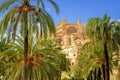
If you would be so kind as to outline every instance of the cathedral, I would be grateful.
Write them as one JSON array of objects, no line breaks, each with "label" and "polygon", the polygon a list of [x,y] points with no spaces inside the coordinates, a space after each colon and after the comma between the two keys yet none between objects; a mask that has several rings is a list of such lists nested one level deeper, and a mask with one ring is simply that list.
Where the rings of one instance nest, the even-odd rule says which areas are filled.
[{"label": "cathedral", "polygon": [[79,21],[75,24],[73,23],[69,23],[64,19],[57,25],[56,30],[56,41],[58,41],[60,43],[61,47],[62,48],[64,53],[67,54],[67,58],[71,59],[70,60],[71,66],[75,65],[77,62],[77,60],[76,59],[79,54],[78,53],[80,48],[82,48],[82,47],[88,40],[88,39],[85,35],[85,33],[83,25],[82,25],[80,20],[77,20]]}]

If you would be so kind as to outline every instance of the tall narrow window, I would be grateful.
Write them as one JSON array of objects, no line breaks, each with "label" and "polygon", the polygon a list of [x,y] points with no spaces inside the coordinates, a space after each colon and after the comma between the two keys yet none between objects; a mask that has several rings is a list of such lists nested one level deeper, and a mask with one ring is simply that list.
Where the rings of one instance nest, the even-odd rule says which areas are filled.
[{"label": "tall narrow window", "polygon": [[71,37],[69,37],[69,45],[71,45]]}]

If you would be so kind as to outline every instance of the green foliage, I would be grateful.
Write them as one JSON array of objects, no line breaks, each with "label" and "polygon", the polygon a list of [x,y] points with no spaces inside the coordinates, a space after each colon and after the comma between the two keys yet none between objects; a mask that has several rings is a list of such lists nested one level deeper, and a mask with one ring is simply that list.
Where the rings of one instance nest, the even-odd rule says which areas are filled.
[{"label": "green foliage", "polygon": [[[38,40],[32,37],[30,38],[29,36],[29,40],[28,57],[29,59],[33,59],[34,60],[33,63],[29,64],[28,65],[28,80],[33,79],[38,79],[36,80],[41,79],[55,80],[57,79],[59,75],[58,73],[59,71],[57,70],[61,69],[62,71],[67,70],[64,68],[70,65],[66,65],[66,59],[65,55],[61,53],[61,49],[56,48],[57,44],[51,40],[44,40],[40,39]],[[22,58],[23,54],[23,38],[18,36],[16,39],[16,43],[11,43],[9,49],[5,50],[4,52],[0,54],[0,60],[4,60],[5,62],[5,77],[4,75],[3,80],[9,79],[10,80],[15,79],[20,80],[22,79],[23,63],[24,65],[23,60],[23,56]],[[28,63],[30,63],[29,61]]]},{"label": "green foliage", "polygon": [[[7,34],[7,42],[14,42],[10,45],[12,46],[1,54],[0,58],[5,60],[7,62],[6,69],[8,71],[4,77],[4,80],[8,79],[11,80],[15,79],[18,80],[27,80],[27,75],[28,76],[30,76],[28,79],[28,80],[32,80],[34,76],[34,78],[37,80],[39,75],[39,79],[48,79],[53,80],[53,74],[51,74],[49,73],[53,71],[51,70],[56,70],[53,66],[54,63],[51,63],[45,62],[49,64],[45,65],[44,62],[45,61],[38,61],[38,64],[34,65],[36,68],[36,66],[41,68],[37,70],[41,72],[39,72],[33,71],[33,67],[32,66],[27,64],[28,58],[30,62],[31,63],[33,64],[34,63],[30,61],[32,60],[33,62],[33,56],[35,57],[36,50],[38,50],[39,49],[35,49],[35,53],[34,51],[32,53],[32,49],[33,47],[35,42],[32,43],[28,41],[29,37],[31,39],[30,37],[31,35],[34,41],[34,38],[35,38],[40,40],[40,36],[47,38],[47,36],[52,36],[50,35],[55,34],[55,28],[54,23],[52,19],[48,13],[46,11],[44,5],[44,1],[42,0],[4,0],[6,1],[1,1],[0,6],[0,13],[4,13],[5,15],[2,19],[0,23],[0,36],[2,39],[4,35]],[[21,61],[22,57],[21,59],[20,54],[24,54],[24,65],[17,68],[16,64],[17,66],[20,60]],[[59,10],[59,9],[56,3],[52,0],[47,0],[47,2],[50,2],[53,6],[58,14]],[[22,42],[21,42],[16,39],[19,33],[20,36],[24,36],[24,41],[23,38],[18,40],[22,40]],[[43,77],[45,78],[43,78],[42,72],[43,74],[47,74],[48,75]],[[54,73],[54,75],[57,75],[59,73]],[[45,60],[46,61],[49,61],[48,57],[47,60],[46,60],[46,57]],[[40,66],[40,62],[42,65],[44,66]],[[50,70],[50,66],[53,67]],[[21,68],[25,67],[24,68],[24,69]],[[37,74],[39,74],[38,75],[34,75]],[[32,74],[33,77],[31,77]],[[24,45],[24,49],[23,47]],[[39,53],[38,55],[40,55]],[[50,60],[52,60],[51,58]],[[27,73],[27,69],[28,71]],[[34,34],[34,37],[33,36]],[[10,74],[12,75],[9,75]]]},{"label": "green foliage", "polygon": [[81,55],[78,56],[79,64],[78,68],[76,72],[76,75],[80,77],[80,78],[84,78],[88,76],[91,71],[91,70],[95,70],[96,68],[101,67],[104,62],[103,52],[103,48],[100,42],[92,43],[94,42],[90,42],[86,44],[85,44],[81,50]]},{"label": "green foliage", "polygon": [[[6,15],[5,15],[0,23],[0,34],[2,38],[5,33],[6,33],[8,37],[8,40],[11,40],[15,38],[16,34],[17,32],[17,34],[21,34],[22,36],[24,35],[24,31],[26,31],[26,27],[28,27],[28,29],[31,33],[32,30],[32,34],[36,35],[37,37],[41,35],[45,37],[49,36],[53,33],[55,33],[54,21],[53,23],[51,16],[46,12],[45,7],[45,1],[41,0],[34,0],[36,1],[30,0],[7,0],[5,1],[1,1],[0,9],[0,13],[5,12]],[[55,9],[55,10],[58,14],[59,10],[58,5],[52,0],[45,0],[48,2],[52,4]],[[27,25],[26,23],[27,21]],[[7,10],[8,9],[10,10]]]},{"label": "green foliage", "polygon": [[6,48],[7,50],[6,38],[4,38],[0,40],[0,52],[3,52]]},{"label": "green foliage", "polygon": [[[55,30],[54,23],[51,17],[46,11],[44,7],[44,1],[42,0],[35,0],[37,2],[33,4],[32,5],[33,1],[33,0],[29,0],[27,1],[28,3],[23,2],[26,0],[20,0],[22,1],[16,0],[9,0],[1,2],[4,4],[0,5],[0,12],[4,12],[7,11],[6,15],[5,15],[0,23],[0,33],[3,38],[3,36],[5,33],[9,35],[7,36],[12,39],[14,39],[16,35],[16,32],[18,35],[18,33],[23,35],[24,34],[25,26],[27,26],[29,31],[32,31],[33,30],[34,35],[40,36],[41,35],[45,37],[50,36],[52,33],[55,34]],[[51,3],[54,7],[57,13],[59,12],[59,9],[56,3],[52,0],[47,0],[47,2]],[[5,10],[8,8],[10,7],[10,9],[9,10]],[[36,6],[38,2],[38,4],[40,5]],[[24,11],[24,10],[28,10],[29,11]],[[12,6],[12,7],[9,6],[13,5]],[[27,23],[27,24],[25,23],[26,21]],[[17,7],[16,5],[17,3]]]},{"label": "green foliage", "polygon": [[[111,21],[109,17],[106,15],[105,14],[103,18],[91,18],[85,26],[86,34],[89,37],[90,41],[91,42],[86,43],[83,47],[80,52],[81,54],[78,58],[79,62],[78,71],[76,71],[76,75],[81,78],[87,78],[92,77],[92,79],[98,78],[97,79],[97,80],[100,79],[100,80],[104,78],[104,72],[103,68],[104,69],[103,65],[105,64],[104,49],[104,43],[107,43],[107,47],[109,58],[108,56],[109,63],[108,67],[109,67],[111,72],[112,72],[113,66],[118,63],[117,61],[113,59],[113,56],[118,56],[119,45],[120,37],[119,39],[120,35],[119,36],[120,28],[119,30],[120,26],[120,22],[116,21]],[[99,74],[99,78],[98,76]]]}]

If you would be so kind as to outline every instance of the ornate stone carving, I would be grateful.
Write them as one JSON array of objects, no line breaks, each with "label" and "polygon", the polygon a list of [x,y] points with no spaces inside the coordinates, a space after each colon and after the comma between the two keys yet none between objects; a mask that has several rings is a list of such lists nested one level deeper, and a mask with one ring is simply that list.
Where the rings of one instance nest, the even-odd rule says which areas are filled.
[{"label": "ornate stone carving", "polygon": [[75,27],[69,27],[67,30],[67,32],[68,34],[77,33],[77,31]]}]

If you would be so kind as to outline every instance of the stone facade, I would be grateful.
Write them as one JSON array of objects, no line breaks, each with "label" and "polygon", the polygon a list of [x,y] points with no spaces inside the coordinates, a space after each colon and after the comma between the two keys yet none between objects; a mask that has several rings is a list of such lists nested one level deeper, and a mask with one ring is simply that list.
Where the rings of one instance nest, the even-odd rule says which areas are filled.
[{"label": "stone facade", "polygon": [[78,53],[79,48],[81,48],[86,42],[87,41],[88,41],[87,37],[85,35],[84,29],[83,25],[82,25],[80,20],[78,20],[77,24],[69,23],[68,24],[66,20],[62,20],[58,25],[56,28],[56,40],[61,44],[61,48],[62,48],[64,53],[68,55],[67,57],[70,59],[71,65],[75,65],[77,61],[76,60]]}]

